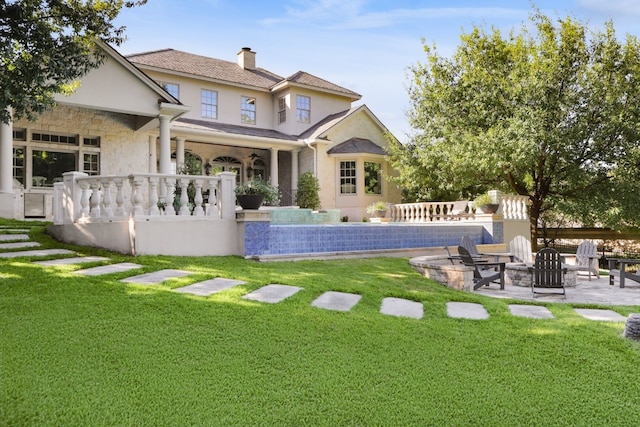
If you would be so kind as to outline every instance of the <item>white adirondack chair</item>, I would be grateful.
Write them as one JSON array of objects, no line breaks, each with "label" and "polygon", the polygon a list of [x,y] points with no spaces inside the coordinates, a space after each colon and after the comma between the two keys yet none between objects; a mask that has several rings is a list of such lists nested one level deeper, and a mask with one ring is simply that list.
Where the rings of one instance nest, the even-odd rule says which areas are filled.
[{"label": "white adirondack chair", "polygon": [[527,238],[521,235],[518,235],[511,240],[509,244],[509,251],[513,256],[513,261],[528,264],[533,264],[533,256],[532,252],[531,243]]},{"label": "white adirondack chair", "polygon": [[599,276],[598,260],[599,256],[597,252],[597,248],[596,244],[590,241],[584,241],[578,245],[576,253],[576,268],[580,271],[587,271],[589,276],[589,280],[591,280],[591,275],[594,274],[596,278]]}]

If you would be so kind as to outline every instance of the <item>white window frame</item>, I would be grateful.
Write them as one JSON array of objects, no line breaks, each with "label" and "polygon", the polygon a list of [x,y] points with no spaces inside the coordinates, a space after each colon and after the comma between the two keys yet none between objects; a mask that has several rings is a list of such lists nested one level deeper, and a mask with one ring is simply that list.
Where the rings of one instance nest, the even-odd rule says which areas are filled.
[{"label": "white window frame", "polygon": [[246,124],[251,124],[255,125],[256,123],[257,111],[256,113],[257,107],[256,108],[257,101],[256,97],[248,96],[241,96],[241,123]]},{"label": "white window frame", "polygon": [[306,123],[306,124],[310,123],[311,107],[311,97],[302,95],[296,95],[296,118],[297,122],[302,123]]},{"label": "white window frame", "polygon": [[218,119],[218,92],[206,89],[201,89],[201,117],[205,118]]}]

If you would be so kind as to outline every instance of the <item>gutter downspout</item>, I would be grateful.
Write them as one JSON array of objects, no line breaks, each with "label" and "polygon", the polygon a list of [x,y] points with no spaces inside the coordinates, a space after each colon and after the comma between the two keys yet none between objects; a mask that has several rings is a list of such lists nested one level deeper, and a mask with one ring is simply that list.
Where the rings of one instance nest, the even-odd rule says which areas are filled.
[{"label": "gutter downspout", "polygon": [[309,148],[313,150],[313,169],[314,175],[316,178],[318,177],[317,172],[317,149],[311,145],[316,140],[312,141],[308,139],[304,139],[303,141],[308,147]]}]

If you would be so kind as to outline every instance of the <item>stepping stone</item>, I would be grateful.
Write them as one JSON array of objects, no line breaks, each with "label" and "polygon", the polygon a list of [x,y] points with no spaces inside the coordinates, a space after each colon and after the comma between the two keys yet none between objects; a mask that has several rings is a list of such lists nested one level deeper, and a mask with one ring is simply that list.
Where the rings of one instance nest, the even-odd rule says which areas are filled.
[{"label": "stepping stone", "polygon": [[616,312],[612,310],[596,309],[577,309],[576,307],[575,311],[586,319],[598,321],[621,322],[627,321],[625,317]]},{"label": "stepping stone", "polygon": [[539,319],[551,319],[555,316],[545,307],[540,306],[522,305],[513,304],[508,306],[510,311],[512,315],[520,317],[532,318]]},{"label": "stepping stone", "polygon": [[11,233],[28,233],[32,230],[28,229],[23,229],[25,228],[18,229],[7,226],[2,226],[4,227],[0,227],[0,231],[4,233],[6,232]]},{"label": "stepping stone", "polygon": [[35,262],[35,264],[46,266],[61,266],[77,264],[104,261],[109,259],[104,257],[91,256],[86,257],[80,257],[64,258],[52,260]]},{"label": "stepping stone", "polygon": [[260,288],[242,297],[244,299],[245,299],[268,303],[277,303],[293,295],[301,290],[301,287],[277,284],[271,284]]},{"label": "stepping stone", "polygon": [[380,311],[383,314],[402,317],[406,317],[420,319],[423,317],[424,307],[422,303],[414,301],[398,298],[388,297],[383,299]]},{"label": "stepping stone", "polygon": [[447,305],[447,313],[449,317],[454,318],[461,318],[479,320],[485,319],[489,318],[489,315],[485,308],[480,304],[475,303],[457,302],[448,302]]},{"label": "stepping stone", "polygon": [[165,269],[154,272],[131,277],[120,280],[126,283],[132,283],[148,285],[161,283],[166,280],[174,278],[181,277],[191,274],[191,272],[179,270],[171,269]]},{"label": "stepping stone", "polygon": [[0,258],[6,258],[29,257],[43,257],[53,255],[62,255],[73,254],[74,252],[69,250],[63,249],[41,249],[43,250],[20,251],[14,252],[0,253]]},{"label": "stepping stone", "polygon": [[41,244],[37,242],[14,242],[12,243],[0,243],[0,249],[16,249],[21,248],[36,247],[41,246]]},{"label": "stepping stone", "polygon": [[207,296],[238,285],[245,284],[247,283],[245,281],[221,278],[213,279],[174,289],[176,292],[187,293],[202,296]]},{"label": "stepping stone", "polygon": [[85,269],[76,271],[73,273],[80,274],[90,276],[95,276],[123,272],[135,269],[141,268],[143,266],[138,264],[132,263],[116,263],[118,264],[113,264]]},{"label": "stepping stone", "polygon": [[29,240],[29,236],[25,234],[0,234],[0,241],[12,241]]},{"label": "stepping stone", "polygon": [[362,296],[357,294],[343,293],[341,292],[329,291],[324,293],[312,302],[312,306],[337,311],[350,311],[353,306],[358,303]]}]

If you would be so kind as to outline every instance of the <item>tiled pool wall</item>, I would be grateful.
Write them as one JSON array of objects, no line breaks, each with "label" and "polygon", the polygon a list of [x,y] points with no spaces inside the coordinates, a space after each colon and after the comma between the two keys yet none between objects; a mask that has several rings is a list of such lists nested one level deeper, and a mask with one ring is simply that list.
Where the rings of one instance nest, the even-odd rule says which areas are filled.
[{"label": "tiled pool wall", "polygon": [[502,243],[502,222],[496,222],[465,224],[426,224],[422,225],[404,224],[372,224],[346,223],[327,225],[275,225],[268,222],[246,222],[245,227],[245,256],[300,254],[307,253],[402,249],[450,246],[457,247],[463,236],[469,236],[477,244]]}]

